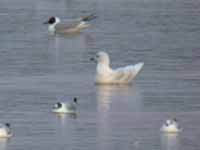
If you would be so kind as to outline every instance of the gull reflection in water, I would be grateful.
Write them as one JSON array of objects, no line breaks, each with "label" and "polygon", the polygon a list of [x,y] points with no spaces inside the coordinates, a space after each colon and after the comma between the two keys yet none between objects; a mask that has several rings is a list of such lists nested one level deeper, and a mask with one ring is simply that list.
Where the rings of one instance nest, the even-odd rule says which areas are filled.
[{"label": "gull reflection in water", "polygon": [[98,119],[98,132],[97,136],[98,142],[98,149],[112,149],[113,145],[115,145],[114,141],[112,140],[115,133],[118,129],[117,125],[113,122],[116,122],[116,118],[119,122],[120,116],[118,119],[117,115],[119,111],[121,112],[122,111],[126,113],[128,113],[132,111],[135,111],[135,109],[138,109],[138,103],[140,106],[140,94],[138,93],[138,89],[136,89],[136,87],[125,85],[120,85],[116,86],[112,85],[99,85],[95,88],[97,88],[97,99]]},{"label": "gull reflection in water", "polygon": [[179,138],[178,134],[163,134],[165,133],[161,134],[162,149],[163,150],[179,150]]},{"label": "gull reflection in water", "polygon": [[7,149],[7,145],[8,139],[4,138],[0,138],[0,150],[6,150]]},{"label": "gull reflection in water", "polygon": [[112,103],[116,103],[114,104],[119,105],[122,103],[132,103],[130,104],[134,103],[135,108],[138,108],[138,105],[140,105],[140,95],[137,88],[135,87],[131,87],[128,85],[120,85],[116,86],[112,85],[101,85],[97,86],[97,93],[98,107],[98,111],[101,112],[108,112],[110,108]]},{"label": "gull reflection in water", "polygon": [[56,114],[57,117],[63,126],[64,125],[65,125],[67,120],[70,119],[76,119],[77,117],[77,113],[68,113],[70,114],[63,113],[60,113]]},{"label": "gull reflection in water", "polygon": [[97,92],[98,108],[98,112],[102,112],[101,111],[105,112],[109,111],[111,102],[111,98],[114,94],[116,92],[117,88],[113,86],[103,85],[99,86],[97,88]]},{"label": "gull reflection in water", "polygon": [[[56,131],[56,135],[58,139],[59,137],[60,141],[60,142],[65,143],[69,143],[72,142],[68,139],[72,139],[69,137],[73,136],[74,130],[74,128],[77,126],[75,125],[77,116],[74,112],[74,114],[67,114],[61,113],[63,114],[56,114],[56,121],[55,125],[57,130]],[[69,149],[71,149],[70,146]]]}]

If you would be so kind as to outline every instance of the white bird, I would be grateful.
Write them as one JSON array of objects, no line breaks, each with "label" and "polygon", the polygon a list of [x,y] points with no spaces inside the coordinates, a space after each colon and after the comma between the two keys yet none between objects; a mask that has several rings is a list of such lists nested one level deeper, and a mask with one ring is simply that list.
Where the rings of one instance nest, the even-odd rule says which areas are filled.
[{"label": "white bird", "polygon": [[162,126],[160,130],[163,132],[168,133],[177,133],[181,131],[183,129],[180,128],[178,123],[176,119],[170,119],[166,120],[166,121]]},{"label": "white bird", "polygon": [[55,33],[66,34],[70,34],[80,32],[81,30],[86,28],[90,26],[89,21],[90,21],[96,18],[96,16],[92,14],[87,16],[81,17],[82,18],[78,20],[78,21],[62,23],[61,22],[60,18],[56,17],[51,17],[47,20],[49,21],[44,22],[44,24],[48,24],[48,29],[50,33]]},{"label": "white bird", "polygon": [[116,69],[112,69],[110,66],[110,62],[109,55],[105,52],[98,52],[96,56],[96,58],[91,58],[92,61],[97,61],[96,74],[95,83],[98,84],[127,84],[131,82],[136,76],[142,68],[144,64],[143,62],[138,63],[134,65],[131,65]]},{"label": "white bird", "polygon": [[0,124],[0,138],[8,138],[12,136],[13,135],[11,131],[10,124],[8,123],[4,124]]},{"label": "white bird", "polygon": [[76,113],[76,108],[77,110],[76,106],[77,108],[77,100],[76,96],[73,100],[73,102],[66,103],[62,102],[58,102],[53,106],[53,110],[52,111],[56,113]]}]

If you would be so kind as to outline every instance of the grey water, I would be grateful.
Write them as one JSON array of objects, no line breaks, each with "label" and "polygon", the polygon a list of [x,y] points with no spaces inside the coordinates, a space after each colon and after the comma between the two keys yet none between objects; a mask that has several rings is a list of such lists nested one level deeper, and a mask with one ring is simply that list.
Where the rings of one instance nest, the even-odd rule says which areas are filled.
[{"label": "grey water", "polygon": [[[10,122],[14,136],[9,139],[0,139],[0,150],[25,150],[29,149],[46,150],[57,150],[61,149],[72,150],[200,150],[200,145],[199,141],[200,135],[200,48],[200,0],[194,0],[76,0],[0,0],[0,123]],[[143,61],[145,63],[144,67],[130,86],[94,86],[95,64],[88,60],[99,51],[105,51],[110,54],[112,67],[115,68]],[[93,12],[99,17],[91,22],[92,26],[79,34],[71,36],[49,35],[46,26],[42,24],[51,16],[57,16],[64,20],[76,18]],[[74,116],[53,114],[50,109],[58,101],[70,101],[74,96],[78,97],[78,114]],[[168,135],[160,133],[160,128],[165,120],[176,116],[183,130],[180,134]]]}]

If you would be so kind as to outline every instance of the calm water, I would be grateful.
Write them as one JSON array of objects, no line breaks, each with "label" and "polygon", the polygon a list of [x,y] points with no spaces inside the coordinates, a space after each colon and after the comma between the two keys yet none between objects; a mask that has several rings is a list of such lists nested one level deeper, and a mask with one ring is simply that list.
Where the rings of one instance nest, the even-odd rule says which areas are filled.
[{"label": "calm water", "polygon": [[[200,60],[200,0],[92,0],[0,0],[0,7],[0,115],[0,122],[10,122],[15,136],[8,140],[0,140],[0,150],[25,150],[29,149],[46,150],[57,150],[61,149],[74,150],[199,150],[200,146],[199,140],[200,136]],[[111,56],[112,66],[117,67],[144,61],[146,65],[135,80],[134,84],[130,86],[95,86],[93,80],[96,66],[88,60],[99,50],[106,50]],[[65,20],[79,17],[83,14],[88,14],[95,11],[99,18],[92,22],[92,28],[85,30],[82,34],[74,36],[49,36],[46,26],[42,24],[48,17],[53,15],[58,16]],[[54,102],[71,100],[75,96],[79,96],[78,116],[58,116],[50,112]],[[183,133],[176,135],[164,135],[158,132],[164,120],[174,116],[178,118],[183,129]]]}]

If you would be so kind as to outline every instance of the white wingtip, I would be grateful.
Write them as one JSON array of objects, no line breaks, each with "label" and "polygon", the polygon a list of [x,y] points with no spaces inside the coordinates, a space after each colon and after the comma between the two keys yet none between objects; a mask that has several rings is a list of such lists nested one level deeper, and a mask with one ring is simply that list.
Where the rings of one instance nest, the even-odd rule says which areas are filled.
[{"label": "white wingtip", "polygon": [[141,70],[144,65],[144,63],[143,62],[139,62],[141,63],[136,63],[138,64],[134,65],[134,68],[137,73]]},{"label": "white wingtip", "polygon": [[86,28],[90,26],[90,24],[84,21],[81,21],[79,25],[77,26],[82,29]]}]

